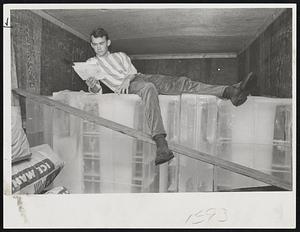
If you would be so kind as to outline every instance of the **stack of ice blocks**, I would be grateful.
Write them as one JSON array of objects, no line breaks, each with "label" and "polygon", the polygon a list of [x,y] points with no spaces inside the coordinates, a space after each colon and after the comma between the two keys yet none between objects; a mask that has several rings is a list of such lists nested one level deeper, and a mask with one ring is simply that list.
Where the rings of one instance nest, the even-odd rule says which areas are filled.
[{"label": "stack of ice blocks", "polygon": [[[187,192],[228,190],[237,188],[265,186],[266,184],[225,170],[177,153],[171,163],[154,167],[155,146],[135,139],[128,136],[89,122],[59,110],[52,109],[52,113],[44,113],[44,137],[50,138],[54,151],[61,155],[66,164],[64,169],[56,181],[58,185],[64,185],[73,193],[128,192]],[[253,168],[278,177],[284,180],[291,181],[291,144],[292,112],[291,99],[266,98],[262,97],[248,97],[248,101],[241,106],[237,107],[232,106],[231,102],[219,99],[213,96],[185,94],[181,96],[159,96],[162,116],[169,141],[237,163]],[[53,99],[124,125],[149,133],[149,132],[140,98],[135,95],[118,95],[112,94],[96,95],[79,92],[63,91],[53,94]]]}]

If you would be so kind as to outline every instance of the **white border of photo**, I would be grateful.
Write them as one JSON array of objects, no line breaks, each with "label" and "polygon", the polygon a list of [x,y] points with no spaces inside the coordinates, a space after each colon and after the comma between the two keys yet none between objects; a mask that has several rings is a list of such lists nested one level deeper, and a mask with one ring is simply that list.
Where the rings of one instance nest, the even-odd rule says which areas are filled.
[{"label": "white border of photo", "polygon": [[[293,8],[293,14],[293,191],[273,192],[225,192],[203,193],[163,193],[153,194],[149,193],[127,194],[83,194],[11,195],[11,170],[10,145],[11,141],[10,132],[11,79],[10,66],[10,28],[3,28],[4,48],[3,60],[4,72],[4,103],[3,107],[4,117],[4,146],[3,150],[4,158],[3,166],[4,174],[3,184],[4,222],[4,228],[131,228],[256,228],[295,228],[296,224],[296,143],[295,139],[296,131],[296,27],[296,4],[158,4],[130,4],[130,8],[143,8],[147,7],[156,8],[251,8]],[[129,4],[5,4],[3,11],[3,21],[10,17],[10,9],[53,9],[66,8],[71,9],[106,8],[129,8]]]}]

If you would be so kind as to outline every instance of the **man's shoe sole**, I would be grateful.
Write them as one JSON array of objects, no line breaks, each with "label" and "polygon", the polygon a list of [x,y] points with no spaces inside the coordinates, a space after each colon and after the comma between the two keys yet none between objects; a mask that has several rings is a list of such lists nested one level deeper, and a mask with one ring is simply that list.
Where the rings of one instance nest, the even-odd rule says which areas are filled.
[{"label": "man's shoe sole", "polygon": [[155,164],[156,166],[164,163],[169,161],[174,158],[174,156],[173,151],[170,156],[166,159],[162,159],[158,161],[156,160],[155,159]]},{"label": "man's shoe sole", "polygon": [[235,106],[239,106],[243,104],[247,99],[247,97],[250,93],[252,86],[253,88],[252,84],[255,79],[255,74],[254,76],[253,72],[250,72],[247,76],[247,77],[243,79],[238,89],[239,89],[240,92],[231,100],[233,105]]}]

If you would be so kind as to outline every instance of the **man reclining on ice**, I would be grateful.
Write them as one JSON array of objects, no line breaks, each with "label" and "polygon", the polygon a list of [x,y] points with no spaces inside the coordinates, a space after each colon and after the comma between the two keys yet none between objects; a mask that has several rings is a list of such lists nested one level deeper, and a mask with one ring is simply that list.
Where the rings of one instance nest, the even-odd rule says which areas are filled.
[{"label": "man reclining on ice", "polygon": [[168,144],[166,140],[166,133],[162,119],[158,96],[159,94],[168,95],[179,95],[183,93],[206,95],[213,95],[225,99],[230,99],[233,105],[238,106],[244,103],[250,93],[250,89],[253,88],[255,76],[250,73],[239,83],[232,86],[214,85],[210,85],[195,81],[185,77],[170,76],[155,74],[145,74],[137,73],[136,69],[131,62],[130,58],[123,52],[110,53],[108,49],[111,43],[107,32],[101,28],[97,28],[90,34],[91,44],[96,56],[87,60],[88,63],[94,64],[98,64],[101,71],[101,76],[97,77],[91,77],[85,81],[91,93],[102,93],[102,88],[97,78],[99,79],[113,91],[118,94],[136,94],[140,96],[145,107],[145,113],[148,124],[151,131],[151,135],[156,144],[157,149],[155,163],[157,165],[164,163],[170,160],[174,157],[173,152],[168,148]]}]

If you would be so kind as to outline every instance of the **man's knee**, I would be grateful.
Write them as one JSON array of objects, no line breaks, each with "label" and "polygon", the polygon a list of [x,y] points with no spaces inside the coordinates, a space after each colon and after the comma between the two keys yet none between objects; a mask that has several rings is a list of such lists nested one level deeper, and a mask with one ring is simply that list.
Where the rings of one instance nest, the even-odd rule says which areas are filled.
[{"label": "man's knee", "polygon": [[144,89],[143,87],[144,92],[148,92],[157,93],[157,91],[156,87],[153,83],[149,82],[145,83]]},{"label": "man's knee", "polygon": [[191,81],[191,79],[185,76],[180,76],[179,78],[178,76],[178,81],[182,81],[183,82],[187,81]]}]

